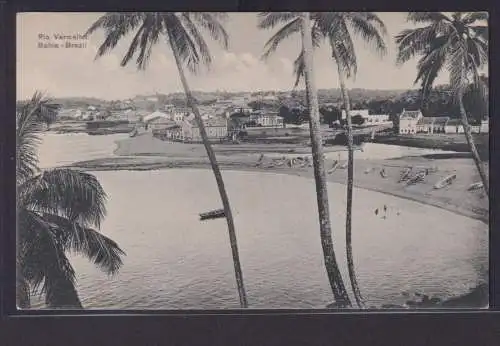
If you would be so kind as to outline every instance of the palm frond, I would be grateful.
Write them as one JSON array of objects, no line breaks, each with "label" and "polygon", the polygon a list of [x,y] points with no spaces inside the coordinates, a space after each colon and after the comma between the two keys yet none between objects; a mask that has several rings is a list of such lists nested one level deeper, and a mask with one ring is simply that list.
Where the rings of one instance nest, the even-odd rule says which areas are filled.
[{"label": "palm frond", "polygon": [[257,14],[258,18],[258,29],[271,29],[278,25],[278,24],[282,24],[290,21],[297,18],[298,14],[294,12],[261,12]]},{"label": "palm frond", "polygon": [[431,50],[429,53],[421,58],[417,65],[418,74],[414,82],[415,84],[421,81],[421,90],[420,88],[422,103],[426,103],[425,102],[439,73],[443,68],[445,64],[446,60],[446,48],[443,42],[443,47],[440,49]]},{"label": "palm frond", "polygon": [[478,25],[471,25],[470,27],[477,37],[480,37],[483,41],[487,43],[489,40],[489,31],[488,26]]},{"label": "palm frond", "polygon": [[467,43],[468,51],[478,68],[481,68],[488,64],[489,57],[488,54],[489,49],[488,44],[477,38],[470,38],[466,41]]},{"label": "palm frond", "polygon": [[123,264],[121,256],[126,255],[116,242],[93,229],[83,226],[77,222],[73,222],[61,216],[53,214],[43,214],[43,218],[55,226],[64,242],[64,249],[69,250],[86,257],[102,270],[109,275],[113,275],[117,273]]},{"label": "palm frond", "polygon": [[449,57],[447,61],[448,69],[450,76],[450,86],[454,95],[456,100],[460,99],[463,94],[469,83],[467,76],[468,72],[467,67],[467,48],[463,41],[458,41],[453,47],[450,51]]},{"label": "palm frond", "polygon": [[146,13],[138,12],[129,12],[127,13],[124,12],[120,13],[107,13],[99,18],[99,19],[90,26],[86,33],[89,36],[99,29],[103,29],[105,33],[105,39],[98,49],[96,56],[96,59],[104,55],[108,52],[115,48],[120,40],[143,23]]},{"label": "palm frond", "polygon": [[474,12],[470,13],[467,13],[462,20],[463,20],[464,23],[468,25],[478,21],[487,21],[489,17],[488,12]]},{"label": "palm frond", "polygon": [[340,65],[346,76],[348,78],[355,76],[357,69],[357,61],[356,57],[352,43],[349,38],[349,40],[331,40],[330,44],[336,48],[331,51],[337,53],[333,55],[336,63]]},{"label": "palm frond", "polygon": [[95,226],[99,228],[102,220],[106,212],[105,204],[106,200],[106,194],[96,177],[92,174],[70,169],[53,169],[47,170],[23,183],[18,189],[18,194],[19,204],[26,208],[38,212],[49,213],[62,216],[86,226]]},{"label": "palm frond", "polygon": [[30,177],[38,171],[38,164],[37,149],[41,140],[39,135],[42,130],[42,123],[39,116],[40,108],[43,107],[44,102],[43,95],[39,92],[35,92],[30,101],[24,104],[16,115],[16,174],[18,183]]},{"label": "palm frond", "polygon": [[81,308],[82,306],[75,288],[76,279],[74,270],[65,254],[60,238],[56,235],[52,226],[36,213],[22,209],[19,214],[18,229],[24,250],[25,256],[21,259],[22,273],[23,277],[30,282],[33,287],[33,291],[45,295],[47,305],[53,308],[66,307]]},{"label": "palm frond", "polygon": [[286,24],[267,41],[264,47],[264,52],[261,59],[268,59],[276,50],[283,40],[289,38],[292,34],[299,33],[301,29],[301,18],[296,18]]},{"label": "palm frond", "polygon": [[297,87],[301,79],[304,75],[305,67],[304,57],[304,53],[302,49],[299,55],[295,60],[293,64],[293,71],[295,78],[294,87]]},{"label": "palm frond", "polygon": [[421,54],[425,53],[430,42],[436,37],[436,33],[431,25],[426,27],[411,29],[406,29],[402,31],[395,37],[395,41],[398,46],[398,51],[396,60],[398,65],[400,65],[408,61],[414,57]]},{"label": "palm frond", "polygon": [[31,294],[30,290],[29,283],[25,278],[23,274],[21,261],[20,260],[20,256],[16,256],[16,297],[17,307],[21,309],[26,309],[30,308],[30,300]]},{"label": "palm frond", "polygon": [[[139,53],[136,60],[136,64],[139,69],[145,70],[149,62],[152,51],[153,46],[159,41],[160,36],[163,31],[162,20],[159,13],[149,13],[143,17],[143,23],[140,38],[138,41]],[[121,66],[125,66],[124,61],[122,61]]]},{"label": "palm frond", "polygon": [[228,49],[229,43],[229,36],[224,27],[221,21],[225,21],[226,15],[221,13],[195,12],[188,12],[184,13],[193,20],[195,24],[199,25],[199,26],[207,31],[212,39],[221,45],[224,49]]},{"label": "palm frond", "polygon": [[380,32],[381,36],[387,36],[388,34],[387,28],[386,28],[385,24],[376,13],[372,12],[358,12],[358,16],[359,15],[365,18],[365,20],[373,24],[377,29]]},{"label": "palm frond", "polygon": [[[293,73],[295,77],[294,87],[297,87],[301,79],[304,75],[304,71],[305,67],[303,50],[301,50],[299,56],[295,60],[293,64]],[[311,35],[312,36],[313,48],[317,48],[321,45],[321,41],[324,37],[316,21],[313,25]]]},{"label": "palm frond", "polygon": [[179,18],[175,15],[169,14],[171,15],[165,15],[163,19],[164,21],[168,37],[169,37],[168,41],[171,46],[175,46],[180,56],[183,63],[185,63],[187,68],[193,73],[198,73],[200,66],[200,56],[198,50],[198,48],[182,24]]},{"label": "palm frond", "polygon": [[430,23],[440,21],[442,20],[449,21],[449,19],[446,15],[441,12],[409,12],[407,16],[407,21],[415,23]]},{"label": "palm frond", "polygon": [[[387,31],[381,20],[375,14],[367,12],[349,12],[345,16],[350,25],[353,29],[355,33],[361,37],[363,41],[371,46],[375,52],[379,53],[382,56],[387,53],[387,48],[383,37]],[[379,19],[377,21],[373,18]]]},{"label": "palm frond", "polygon": [[181,19],[186,30],[193,39],[194,42],[200,55],[204,65],[208,67],[212,64],[212,58],[210,53],[209,48],[204,39],[202,35],[195,24],[187,13],[183,13]]}]

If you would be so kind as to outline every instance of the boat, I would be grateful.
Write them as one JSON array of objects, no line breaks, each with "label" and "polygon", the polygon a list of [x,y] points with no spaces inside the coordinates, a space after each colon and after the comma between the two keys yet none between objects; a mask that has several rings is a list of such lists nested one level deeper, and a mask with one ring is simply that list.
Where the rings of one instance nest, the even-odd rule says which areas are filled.
[{"label": "boat", "polygon": [[263,162],[264,158],[264,154],[261,154],[256,164],[255,163],[255,167],[259,167]]},{"label": "boat", "polygon": [[331,174],[337,169],[338,165],[338,161],[334,161],[333,165],[332,166],[328,171],[328,172],[326,173]]},{"label": "boat", "polygon": [[135,128],[129,133],[129,137],[133,137],[137,136],[138,133],[137,128]]},{"label": "boat", "polygon": [[385,169],[383,168],[380,172],[380,174],[382,178],[386,178],[387,176]]},{"label": "boat", "polygon": [[440,189],[451,184],[457,177],[456,174],[452,174],[441,180],[437,183],[434,185],[434,189]]},{"label": "boat", "polygon": [[425,177],[428,174],[424,171],[421,171],[416,174],[408,180],[407,185],[412,185],[417,183],[423,181]]},{"label": "boat", "polygon": [[412,168],[405,168],[401,173],[400,177],[399,182],[402,182],[408,180],[410,178],[410,174],[412,170]]},{"label": "boat", "polygon": [[481,189],[483,187],[483,183],[481,182],[477,182],[472,184],[468,187],[468,189],[466,190],[471,191]]},{"label": "boat", "polygon": [[216,209],[218,210],[209,211],[211,212],[201,213],[199,214],[200,218],[200,220],[204,220],[221,218],[225,217],[225,213],[223,209]]}]

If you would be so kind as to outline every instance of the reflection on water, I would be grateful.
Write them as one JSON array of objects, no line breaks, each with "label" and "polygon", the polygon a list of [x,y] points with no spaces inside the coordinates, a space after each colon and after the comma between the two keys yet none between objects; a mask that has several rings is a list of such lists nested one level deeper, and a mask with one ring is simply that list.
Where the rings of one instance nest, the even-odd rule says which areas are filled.
[{"label": "reflection on water", "polygon": [[[85,259],[72,258],[78,279],[78,287],[84,306],[88,308],[161,309],[239,308],[226,224],[223,219],[200,222],[198,213],[221,207],[213,176],[210,170],[173,169],[160,171],[112,171],[95,173],[109,196],[107,216],[101,230],[118,242],[127,253],[122,271],[110,280]],[[444,297],[464,293],[485,278],[488,264],[487,227],[483,223],[439,209],[375,192],[354,189],[353,236],[355,263],[362,292],[369,305],[403,302],[401,292],[418,290]],[[319,233],[314,181],[306,178],[265,173],[223,171],[235,218],[242,266],[250,307],[257,308],[322,308],[333,300],[324,268]],[[344,250],[345,186],[329,183],[329,191],[335,247],[344,278],[348,279]],[[372,212],[382,208],[384,204],[388,206],[386,220]]]}]

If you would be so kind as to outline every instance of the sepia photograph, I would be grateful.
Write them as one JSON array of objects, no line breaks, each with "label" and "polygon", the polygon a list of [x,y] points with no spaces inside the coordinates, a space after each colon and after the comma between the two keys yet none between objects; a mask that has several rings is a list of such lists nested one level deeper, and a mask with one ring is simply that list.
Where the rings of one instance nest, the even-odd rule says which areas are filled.
[{"label": "sepia photograph", "polygon": [[489,41],[488,12],[22,12],[16,15],[16,139],[17,237],[16,297],[18,310],[74,309],[95,310],[168,310],[317,309],[321,311],[460,309],[487,309],[489,305]]}]

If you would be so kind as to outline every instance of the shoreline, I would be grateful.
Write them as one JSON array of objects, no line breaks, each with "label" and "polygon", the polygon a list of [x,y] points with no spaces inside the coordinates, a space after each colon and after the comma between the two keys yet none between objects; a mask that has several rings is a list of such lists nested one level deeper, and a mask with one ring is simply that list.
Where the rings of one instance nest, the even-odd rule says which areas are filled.
[{"label": "shoreline", "polygon": [[[435,207],[481,221],[487,225],[489,221],[489,202],[483,191],[467,191],[468,186],[479,180],[473,161],[462,154],[452,155],[447,153],[418,156],[407,156],[389,159],[355,159],[354,183],[355,187],[413,201]],[[194,145],[164,142],[160,140],[148,138],[146,143],[142,143],[135,137],[115,141],[117,147],[114,152],[116,156],[77,162],[64,166],[91,171],[132,170],[137,171],[186,168],[197,169],[211,169],[202,145]],[[222,170],[248,171],[252,172],[294,175],[314,180],[313,167],[290,167],[285,163],[280,166],[275,165],[279,157],[298,157],[310,155],[310,148],[300,148],[299,152],[272,150],[274,146],[267,145],[267,150],[260,152],[236,145],[226,149],[215,144],[217,160]],[[417,169],[437,169],[437,172],[430,174],[424,182],[409,186],[402,183],[398,183],[400,172],[404,167],[413,167]],[[327,175],[327,181],[346,185],[347,169],[338,168],[332,173]],[[457,178],[453,184],[441,189],[433,189],[434,184],[449,174],[457,174]],[[325,159],[325,165],[327,170],[333,165],[334,159]],[[260,166],[255,166],[262,152],[264,156]],[[385,179],[379,174],[382,169],[387,173]]]}]

